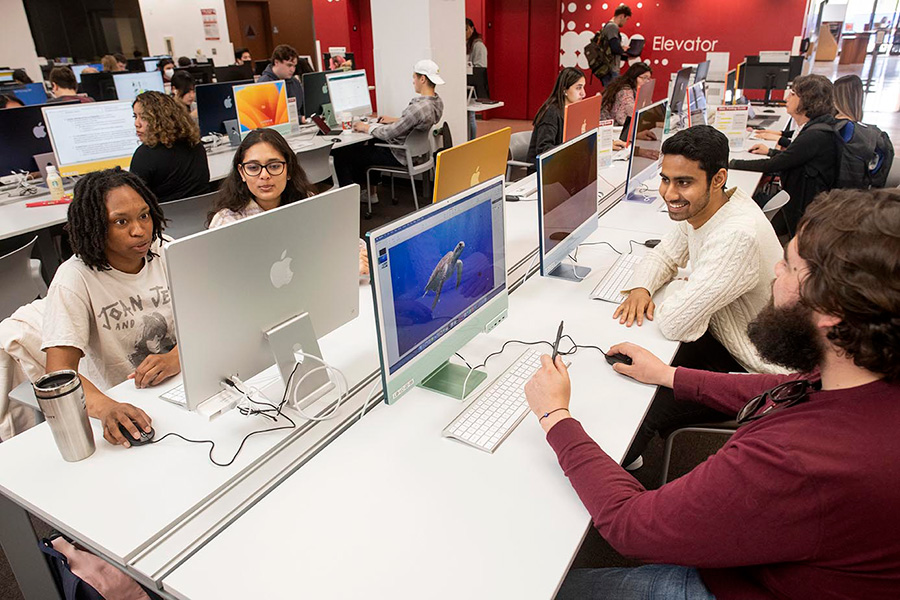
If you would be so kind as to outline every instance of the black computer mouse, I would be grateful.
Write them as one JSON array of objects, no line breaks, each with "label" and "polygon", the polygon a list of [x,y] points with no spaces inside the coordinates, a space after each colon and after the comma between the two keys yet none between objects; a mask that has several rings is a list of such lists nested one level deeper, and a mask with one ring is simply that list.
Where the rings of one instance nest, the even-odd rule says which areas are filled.
[{"label": "black computer mouse", "polygon": [[139,438],[135,439],[125,427],[121,424],[119,424],[119,429],[125,439],[133,446],[140,446],[146,444],[152,440],[156,432],[151,428],[149,433],[143,431],[135,424],[140,432]]},{"label": "black computer mouse", "polygon": [[653,248],[657,246],[661,241],[660,239],[649,239],[644,242],[645,246],[649,248]]},{"label": "black computer mouse", "polygon": [[331,141],[335,143],[341,143],[342,141],[342,139],[340,138],[332,138]]},{"label": "black computer mouse", "polygon": [[631,365],[633,361],[629,356],[619,353],[613,354],[606,354],[605,357],[608,364],[613,365],[619,363],[623,363],[627,365]]}]

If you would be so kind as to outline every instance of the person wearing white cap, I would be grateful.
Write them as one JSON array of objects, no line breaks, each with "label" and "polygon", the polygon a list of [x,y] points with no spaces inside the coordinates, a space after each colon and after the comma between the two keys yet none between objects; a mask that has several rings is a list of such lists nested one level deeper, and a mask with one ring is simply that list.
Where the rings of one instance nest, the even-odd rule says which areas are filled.
[{"label": "person wearing white cap", "polygon": [[[412,82],[417,95],[412,99],[399,118],[387,117],[380,117],[377,123],[372,124],[361,122],[354,124],[354,130],[372,134],[376,143],[385,142],[402,146],[411,132],[424,130],[432,127],[441,119],[443,111],[443,102],[436,92],[434,87],[445,83],[440,75],[438,65],[433,61],[425,59],[415,63]],[[341,186],[356,182],[365,188],[366,180],[366,171],[371,165],[388,166],[405,166],[406,162],[404,151],[358,144],[334,153],[337,173]],[[368,202],[368,191],[363,188],[361,202]],[[413,157],[413,161],[416,165],[427,157]],[[372,202],[377,202],[377,198],[373,197]]]}]

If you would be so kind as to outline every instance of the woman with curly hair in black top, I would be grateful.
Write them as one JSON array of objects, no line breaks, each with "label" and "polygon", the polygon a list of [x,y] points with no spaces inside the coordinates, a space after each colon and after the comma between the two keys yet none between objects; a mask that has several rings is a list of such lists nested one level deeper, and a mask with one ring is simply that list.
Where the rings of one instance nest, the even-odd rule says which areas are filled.
[{"label": "woman with curly hair in black top", "polygon": [[138,95],[133,104],[136,134],[142,143],[136,150],[132,159],[130,170],[141,178],[155,194],[161,203],[203,194],[209,191],[209,171],[206,153],[200,141],[199,128],[175,98],[158,92],[150,91]]}]

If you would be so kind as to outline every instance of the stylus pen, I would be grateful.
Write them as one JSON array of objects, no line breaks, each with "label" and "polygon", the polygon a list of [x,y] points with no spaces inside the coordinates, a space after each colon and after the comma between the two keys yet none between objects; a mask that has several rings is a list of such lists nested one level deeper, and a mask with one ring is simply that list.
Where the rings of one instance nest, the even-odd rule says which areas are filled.
[{"label": "stylus pen", "polygon": [[553,345],[553,350],[551,359],[555,364],[555,360],[558,355],[558,349],[560,341],[562,336],[564,323],[561,320],[558,330],[557,334],[556,339]]}]

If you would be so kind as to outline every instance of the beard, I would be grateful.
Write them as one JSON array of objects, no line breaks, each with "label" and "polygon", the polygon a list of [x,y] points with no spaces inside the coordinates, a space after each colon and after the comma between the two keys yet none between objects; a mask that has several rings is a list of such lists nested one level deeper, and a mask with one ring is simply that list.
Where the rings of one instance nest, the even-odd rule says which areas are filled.
[{"label": "beard", "polygon": [[781,366],[798,373],[810,373],[820,366],[824,360],[824,349],[817,329],[812,320],[812,310],[798,302],[788,307],[780,308],[774,307],[774,301],[770,300],[768,304],[748,326],[749,339],[757,349],[761,358],[769,363]]}]

